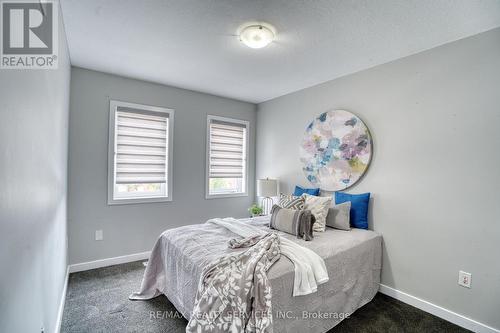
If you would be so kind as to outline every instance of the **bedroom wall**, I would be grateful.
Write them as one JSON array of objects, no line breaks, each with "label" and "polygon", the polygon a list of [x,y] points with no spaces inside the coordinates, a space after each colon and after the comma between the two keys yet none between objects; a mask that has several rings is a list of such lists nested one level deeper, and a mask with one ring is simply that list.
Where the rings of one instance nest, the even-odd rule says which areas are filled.
[{"label": "bedroom wall", "polygon": [[59,64],[57,70],[32,70],[0,69],[0,265],[0,332],[40,332],[42,327],[48,332],[55,332],[57,325],[59,307],[64,286],[67,267],[67,166],[70,66],[63,24],[60,18],[59,23]]},{"label": "bedroom wall", "polygon": [[[72,68],[71,97],[69,171],[69,255],[71,264],[132,254],[151,250],[157,237],[166,229],[184,225],[205,222],[208,218],[224,216],[243,217],[248,215],[247,209],[254,201],[255,167],[255,136],[256,106],[252,104],[177,88],[170,87],[79,68]],[[108,206],[107,201],[107,168],[109,98],[138,103],[166,107],[175,109],[173,148],[173,202],[119,205]],[[249,196],[205,200],[206,119],[208,114],[244,119],[250,121],[250,141]],[[103,230],[104,241],[95,241],[95,232],[98,228]]]},{"label": "bedroom wall", "polygon": [[[317,115],[330,109],[347,109],[359,115],[371,130],[374,142],[374,156],[368,172],[361,182],[347,191],[352,193],[373,192],[370,227],[384,236],[382,283],[491,326],[500,329],[500,266],[498,262],[500,231],[499,215],[500,158],[500,28],[488,32],[290,94],[258,105],[256,177],[279,177],[282,192],[291,192],[295,184],[309,185],[302,173],[298,147],[307,124]],[[472,273],[472,289],[466,289],[457,285],[459,269]]]}]

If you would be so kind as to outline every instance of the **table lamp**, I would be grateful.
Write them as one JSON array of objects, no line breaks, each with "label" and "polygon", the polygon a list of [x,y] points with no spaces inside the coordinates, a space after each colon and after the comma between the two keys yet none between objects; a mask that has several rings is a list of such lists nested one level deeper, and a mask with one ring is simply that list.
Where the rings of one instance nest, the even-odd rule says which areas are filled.
[{"label": "table lamp", "polygon": [[273,201],[271,197],[274,197],[278,195],[278,181],[275,179],[271,179],[267,178],[265,179],[261,179],[257,180],[257,196],[263,197],[262,202],[263,213],[266,215],[269,215],[273,205]]}]

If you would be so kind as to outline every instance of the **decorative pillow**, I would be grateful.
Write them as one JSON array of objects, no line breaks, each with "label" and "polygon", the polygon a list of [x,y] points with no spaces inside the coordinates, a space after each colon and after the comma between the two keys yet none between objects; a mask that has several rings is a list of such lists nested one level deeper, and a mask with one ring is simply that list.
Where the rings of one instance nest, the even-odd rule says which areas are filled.
[{"label": "decorative pillow", "polygon": [[286,195],[281,193],[278,205],[283,208],[300,210],[304,208],[304,205],[305,199],[301,196]]},{"label": "decorative pillow", "polygon": [[296,185],[295,188],[293,195],[296,196],[300,196],[304,194],[309,194],[314,196],[318,196],[320,191],[320,189],[318,188],[310,188],[310,189],[299,187],[301,186]]},{"label": "decorative pillow", "polygon": [[313,227],[313,231],[321,232],[325,231],[326,222],[326,218],[328,213],[328,210],[331,204],[332,198],[330,197],[321,197],[313,196],[308,194],[304,194],[303,197],[305,198],[304,209],[309,210],[315,216],[316,221]]},{"label": "decorative pillow", "polygon": [[333,228],[350,231],[350,213],[351,203],[352,202],[348,201],[337,205],[334,205],[329,208],[328,214],[326,220],[326,225]]},{"label": "decorative pillow", "polygon": [[351,202],[350,219],[350,223],[352,227],[364,229],[368,229],[368,209],[369,205],[370,193],[356,194],[351,194],[340,192],[335,192],[335,203],[338,204],[343,203],[349,201]]},{"label": "decorative pillow", "polygon": [[297,238],[303,238],[308,241],[313,239],[313,225],[315,220],[314,217],[309,210],[304,210],[288,209],[277,206],[279,205],[274,205],[271,211],[270,228],[285,232],[297,236]]}]

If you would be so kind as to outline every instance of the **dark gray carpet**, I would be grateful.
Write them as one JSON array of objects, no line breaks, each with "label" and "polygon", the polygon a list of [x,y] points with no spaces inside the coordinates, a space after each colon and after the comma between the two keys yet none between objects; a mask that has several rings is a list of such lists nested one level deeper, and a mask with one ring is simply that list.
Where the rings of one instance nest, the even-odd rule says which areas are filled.
[{"label": "dark gray carpet", "polygon": [[[165,296],[161,296],[149,301],[129,301],[127,297],[130,293],[139,289],[144,268],[141,262],[125,264],[71,274],[69,282],[62,324],[61,332],[178,332],[184,332],[187,321],[179,314]],[[434,316],[384,295],[378,293],[373,301],[358,310],[349,318],[345,320],[328,332],[331,333],[369,333],[382,332],[386,333],[415,332],[458,333],[468,331]]]}]

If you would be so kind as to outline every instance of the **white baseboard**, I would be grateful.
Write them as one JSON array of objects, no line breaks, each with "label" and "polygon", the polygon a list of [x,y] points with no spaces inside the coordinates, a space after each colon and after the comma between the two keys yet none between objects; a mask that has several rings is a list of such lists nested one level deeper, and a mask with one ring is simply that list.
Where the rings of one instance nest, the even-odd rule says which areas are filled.
[{"label": "white baseboard", "polygon": [[61,328],[62,320],[66,297],[68,284],[69,274],[69,267],[68,265],[66,272],[64,284],[60,300],[56,323],[54,331],[55,333],[59,333]]},{"label": "white baseboard", "polygon": [[151,251],[147,251],[145,252],[137,253],[133,254],[110,258],[81,263],[69,265],[69,272],[72,273],[77,272],[114,265],[126,263],[141,260],[148,259],[150,255]]},{"label": "white baseboard", "polygon": [[500,333],[500,330],[491,327],[444,308],[406,293],[385,285],[380,284],[379,292],[403,302],[448,321],[477,333]]}]

